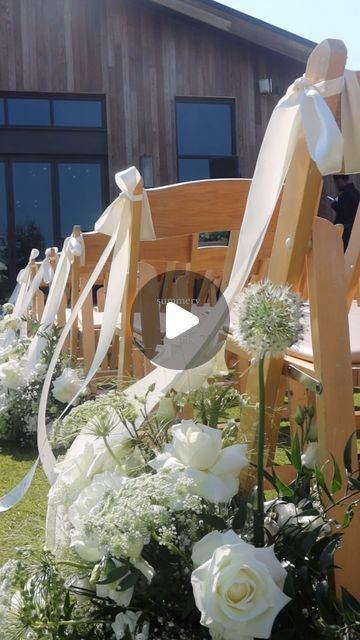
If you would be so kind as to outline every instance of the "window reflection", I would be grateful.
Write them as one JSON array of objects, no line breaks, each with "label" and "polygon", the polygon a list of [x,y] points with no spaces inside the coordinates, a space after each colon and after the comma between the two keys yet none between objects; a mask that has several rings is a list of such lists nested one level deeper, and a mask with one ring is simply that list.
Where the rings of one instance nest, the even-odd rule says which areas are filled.
[{"label": "window reflection", "polygon": [[209,159],[179,159],[178,164],[178,178],[180,182],[196,180],[206,179],[210,177],[209,170]]},{"label": "window reflection", "polygon": [[102,106],[101,101],[79,100],[62,100],[56,99],[53,104],[54,114],[54,125],[57,126],[82,127],[102,127]]},{"label": "window reflection", "polygon": [[223,156],[232,154],[232,132],[231,103],[222,103],[190,102],[176,102],[176,113],[178,144],[178,155],[204,156],[208,155]]},{"label": "window reflection", "polygon": [[7,287],[8,281],[8,268],[7,270],[8,262],[7,239],[7,199],[6,194],[5,171],[5,164],[0,161],[0,303],[3,301],[8,293]]},{"label": "window reflection", "polygon": [[51,167],[50,163],[14,162],[12,168],[13,197],[14,203],[16,252],[18,260],[26,260],[32,248],[36,247],[41,252],[48,246],[53,245],[53,209],[52,198]]},{"label": "window reflection", "polygon": [[17,98],[10,98],[7,100],[8,108],[8,125],[31,126],[48,126],[51,124],[50,111],[50,104],[49,100],[45,99]]},{"label": "window reflection", "polygon": [[64,237],[70,234],[74,224],[80,224],[83,231],[87,231],[92,230],[95,222],[102,210],[102,186],[101,163],[58,163],[58,170],[59,193],[60,207],[60,222],[61,236]]}]

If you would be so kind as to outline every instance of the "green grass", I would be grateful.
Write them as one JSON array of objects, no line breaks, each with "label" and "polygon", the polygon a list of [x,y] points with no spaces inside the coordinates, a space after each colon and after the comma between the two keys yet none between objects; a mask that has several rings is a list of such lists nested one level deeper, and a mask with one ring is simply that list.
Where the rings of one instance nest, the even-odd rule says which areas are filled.
[{"label": "green grass", "polygon": [[[14,508],[4,513],[0,513],[0,566],[14,555],[14,547],[22,547],[30,544],[38,549],[42,549],[44,542],[45,518],[49,485],[42,469],[38,468],[31,486],[23,500]],[[33,450],[26,449],[10,443],[0,445],[0,497],[11,489],[22,479],[37,457],[37,453]]]}]

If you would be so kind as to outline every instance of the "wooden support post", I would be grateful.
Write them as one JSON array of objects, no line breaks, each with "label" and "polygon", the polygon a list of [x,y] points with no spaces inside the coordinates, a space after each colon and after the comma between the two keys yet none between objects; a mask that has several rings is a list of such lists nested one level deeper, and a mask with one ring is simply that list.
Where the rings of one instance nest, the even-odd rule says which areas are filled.
[{"label": "wooden support post", "polygon": [[[315,376],[322,382],[322,393],[316,395],[316,413],[320,459],[327,480],[331,481],[333,470],[330,454],[333,455],[339,465],[343,482],[343,488],[335,498],[343,496],[347,483],[347,479],[343,461],[343,454],[346,442],[355,429],[352,369],[346,294],[345,270],[343,255],[343,243],[335,228],[328,221],[319,218],[315,221],[313,229],[312,246],[307,258],[308,268],[309,298],[311,313],[311,327]],[[359,581],[360,561],[358,554],[354,553],[358,545],[360,519],[357,513],[353,522],[345,532],[340,549],[337,553],[335,563],[341,568],[336,571],[336,586],[343,585],[355,595],[360,598],[360,585]],[[345,507],[337,507],[332,512],[332,516],[341,522],[345,511]],[[358,467],[356,447],[354,441],[353,456],[353,469]]]},{"label": "wooden support post", "polygon": [[[118,367],[119,377],[119,381],[121,384],[121,378],[132,376],[132,366],[131,362],[132,356],[132,342],[133,304],[135,300],[137,289],[138,268],[141,221],[142,201],[133,201],[131,204],[131,219],[130,242],[130,259],[124,298],[121,311],[121,330],[119,350],[119,363]],[[134,190],[134,195],[141,195],[143,191],[143,182],[141,179]]]}]

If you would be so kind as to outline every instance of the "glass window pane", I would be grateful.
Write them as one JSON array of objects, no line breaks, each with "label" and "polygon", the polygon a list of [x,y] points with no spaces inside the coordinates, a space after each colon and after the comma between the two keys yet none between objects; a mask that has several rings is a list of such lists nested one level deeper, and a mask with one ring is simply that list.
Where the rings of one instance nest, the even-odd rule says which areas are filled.
[{"label": "glass window pane", "polygon": [[4,124],[5,122],[4,104],[4,99],[0,99],[0,125]]},{"label": "glass window pane", "polygon": [[[7,242],[7,199],[5,177],[5,164],[2,162],[0,162],[0,262],[6,263],[5,251]],[[1,277],[1,271],[0,273],[0,279]]]},{"label": "glass window pane", "polygon": [[84,127],[102,127],[102,105],[101,101],[79,100],[54,100],[54,122],[55,126]]},{"label": "glass window pane", "polygon": [[45,99],[19,98],[8,98],[8,121],[9,125],[34,126],[48,126],[51,124],[50,115],[50,105],[49,100]]},{"label": "glass window pane", "polygon": [[177,134],[178,146],[178,155],[232,155],[232,130],[231,107],[231,103],[176,102],[176,109]]},{"label": "glass window pane", "polygon": [[79,224],[83,231],[93,230],[94,224],[101,213],[103,208],[102,193],[101,163],[59,163],[58,168],[59,192],[60,204],[61,236],[65,237],[71,233],[74,224]]},{"label": "glass window pane", "polygon": [[209,159],[179,159],[178,164],[178,171],[179,173],[178,178],[179,182],[206,179],[210,177],[209,170]]},{"label": "glass window pane", "polygon": [[15,162],[12,165],[12,176],[15,222],[17,263],[22,260],[26,261],[33,246],[43,252],[45,248],[53,244],[53,217],[52,194],[51,163]]}]

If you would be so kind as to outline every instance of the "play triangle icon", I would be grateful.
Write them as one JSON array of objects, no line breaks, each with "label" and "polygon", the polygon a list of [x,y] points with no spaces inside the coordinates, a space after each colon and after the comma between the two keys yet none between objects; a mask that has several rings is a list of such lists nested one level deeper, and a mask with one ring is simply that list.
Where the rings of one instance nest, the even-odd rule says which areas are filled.
[{"label": "play triangle icon", "polygon": [[169,340],[175,338],[199,324],[199,318],[195,315],[187,311],[173,302],[169,302],[166,304],[165,315],[165,326],[166,336]]}]

